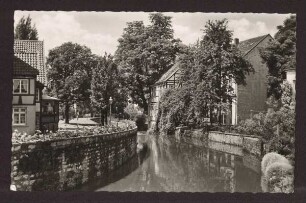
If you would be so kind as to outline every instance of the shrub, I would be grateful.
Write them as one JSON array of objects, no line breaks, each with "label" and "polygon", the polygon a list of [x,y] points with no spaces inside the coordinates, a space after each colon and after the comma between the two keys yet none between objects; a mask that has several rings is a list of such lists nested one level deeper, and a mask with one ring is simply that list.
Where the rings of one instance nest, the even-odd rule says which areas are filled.
[{"label": "shrub", "polygon": [[144,114],[140,114],[136,116],[135,121],[136,125],[138,129],[138,130],[142,131],[147,130],[146,121],[146,116]]},{"label": "shrub", "polygon": [[292,175],[293,171],[293,167],[288,163],[290,162],[275,162],[271,164],[266,168],[265,175],[267,177],[278,176],[280,177],[286,175]]},{"label": "shrub", "polygon": [[285,156],[294,162],[294,153],[295,131],[295,100],[292,94],[292,89],[290,85],[286,83],[282,84],[283,92],[282,96],[280,100],[276,100],[272,98],[269,98],[267,104],[268,102],[269,109],[267,113],[261,113],[254,115],[251,119],[247,119],[241,122],[236,126],[234,130],[239,133],[247,134],[251,134],[255,135],[260,136],[265,140],[269,147],[269,152],[274,151]]},{"label": "shrub", "polygon": [[134,120],[136,119],[137,115],[141,114],[143,111],[143,109],[142,109],[138,106],[134,104],[130,104],[130,103],[125,107],[124,111],[125,117],[126,115],[129,119]]},{"label": "shrub", "polygon": [[97,126],[89,127],[77,128],[74,130],[59,130],[58,132],[46,131],[46,133],[42,133],[41,131],[36,131],[34,135],[30,135],[26,133],[22,133],[17,130],[15,130],[12,134],[12,142],[15,143],[19,143],[34,142],[50,140],[59,139],[63,139],[77,137],[83,137],[101,134],[111,133],[123,131],[130,129],[132,129],[136,127],[134,122],[130,121],[120,121],[121,124],[118,126]]},{"label": "shrub", "polygon": [[271,152],[267,154],[262,158],[261,167],[261,169],[264,175],[265,173],[266,175],[266,171],[268,167],[272,164],[277,162],[280,163],[290,164],[288,160],[283,156],[279,154],[274,152]]},{"label": "shrub", "polygon": [[190,92],[187,86],[183,86],[183,87],[175,89],[169,89],[164,91],[159,102],[159,105],[156,125],[154,130],[164,133],[172,133],[175,131],[175,127],[189,123],[193,122],[193,116],[189,116],[190,114],[189,112],[188,114],[191,98]]},{"label": "shrub", "polygon": [[261,180],[261,185],[263,192],[284,192],[286,193],[293,192],[293,167],[285,157],[274,152],[265,155],[262,160],[261,165],[263,174]]}]

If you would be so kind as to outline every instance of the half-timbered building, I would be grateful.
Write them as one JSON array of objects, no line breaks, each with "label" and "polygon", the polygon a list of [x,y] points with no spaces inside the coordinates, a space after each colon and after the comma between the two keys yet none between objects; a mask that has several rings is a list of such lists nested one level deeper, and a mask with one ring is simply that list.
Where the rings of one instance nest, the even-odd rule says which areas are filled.
[{"label": "half-timbered building", "polygon": [[39,71],[15,56],[13,64],[13,100],[12,107],[13,105],[12,114],[12,126],[13,130],[17,129],[20,132],[25,132],[29,134],[33,134],[36,129],[36,93],[35,95],[36,89],[36,77],[39,73]]},{"label": "half-timbered building", "polygon": [[12,128],[24,133],[33,134],[35,130],[48,131],[57,131],[59,119],[59,99],[45,95],[43,91],[46,81],[46,75],[43,54],[43,42],[36,40],[15,40],[14,47],[13,81],[13,93]]},{"label": "half-timbered building", "polygon": [[[270,34],[264,35],[239,42],[239,38],[234,40],[234,44],[241,52],[244,58],[251,63],[255,71],[249,75],[246,75],[246,85],[238,85],[234,83],[232,85],[236,97],[231,105],[231,110],[223,115],[223,124],[228,124],[235,125],[240,121],[249,118],[255,113],[264,112],[267,110],[266,99],[267,101],[267,82],[268,68],[261,58],[260,54],[260,50],[266,47],[273,39]],[[158,104],[161,94],[164,89],[177,87],[182,84],[179,81],[179,77],[180,71],[178,62],[165,73],[151,88],[151,96],[149,108],[149,127],[155,126],[158,109]],[[290,71],[288,71],[288,78],[291,78]],[[292,84],[296,80],[292,80]]]},{"label": "half-timbered building", "polygon": [[151,95],[149,103],[149,128],[150,128],[155,125],[157,117],[159,100],[164,90],[170,88],[176,88],[180,86],[181,86],[180,79],[179,81],[181,70],[180,72],[179,63],[177,62],[154,84],[151,88]]}]

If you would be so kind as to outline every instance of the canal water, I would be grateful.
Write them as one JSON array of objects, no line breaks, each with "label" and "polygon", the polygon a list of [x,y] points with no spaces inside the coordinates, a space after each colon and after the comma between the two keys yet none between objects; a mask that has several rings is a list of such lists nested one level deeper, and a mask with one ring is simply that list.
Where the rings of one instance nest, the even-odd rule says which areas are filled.
[{"label": "canal water", "polygon": [[138,143],[147,143],[147,148],[140,152],[125,164],[107,176],[96,180],[85,185],[79,189],[87,191],[112,191],[169,192],[261,192],[260,181],[261,181],[260,162],[258,158],[250,154],[245,154],[241,148],[234,146],[221,144],[221,143],[206,142],[199,139],[185,138],[177,139],[172,136],[161,136],[139,133],[138,138]]}]

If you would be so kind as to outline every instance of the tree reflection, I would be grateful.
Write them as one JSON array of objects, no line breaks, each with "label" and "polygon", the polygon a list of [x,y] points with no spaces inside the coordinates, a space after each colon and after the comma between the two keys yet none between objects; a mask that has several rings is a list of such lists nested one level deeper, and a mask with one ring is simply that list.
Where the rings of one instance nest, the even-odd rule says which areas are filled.
[{"label": "tree reflection", "polygon": [[[111,191],[153,191],[178,192],[182,191],[189,192],[260,192],[260,174],[257,170],[257,164],[261,162],[255,162],[256,157],[243,154],[241,149],[231,146],[227,146],[213,143],[210,144],[203,141],[189,138],[183,138],[177,139],[173,136],[163,136],[148,134],[146,140],[148,147],[146,154],[147,159],[137,159],[137,164],[138,168],[128,172],[127,171],[121,172],[129,175],[123,178],[101,186],[100,190]],[[123,170],[129,170],[128,167]]]}]

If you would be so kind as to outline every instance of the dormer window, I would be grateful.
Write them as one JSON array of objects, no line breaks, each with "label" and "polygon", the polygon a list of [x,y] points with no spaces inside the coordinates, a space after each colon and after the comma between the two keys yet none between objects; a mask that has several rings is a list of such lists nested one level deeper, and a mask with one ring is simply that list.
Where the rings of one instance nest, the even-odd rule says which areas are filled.
[{"label": "dormer window", "polygon": [[13,93],[16,94],[28,94],[29,90],[28,90],[29,88],[28,79],[14,79],[13,82]]}]

